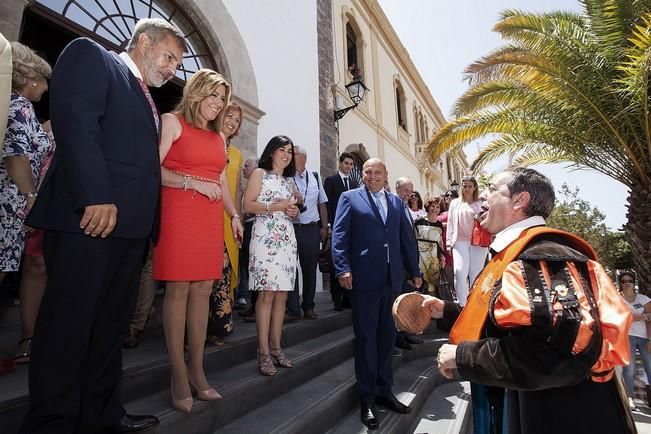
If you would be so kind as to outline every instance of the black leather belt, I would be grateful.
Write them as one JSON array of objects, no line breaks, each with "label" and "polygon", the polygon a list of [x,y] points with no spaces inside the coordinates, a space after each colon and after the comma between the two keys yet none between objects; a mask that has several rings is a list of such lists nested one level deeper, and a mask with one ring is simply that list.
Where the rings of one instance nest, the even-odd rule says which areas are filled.
[{"label": "black leather belt", "polygon": [[312,222],[310,223],[293,223],[295,227],[296,226],[309,226],[318,225],[318,222]]}]

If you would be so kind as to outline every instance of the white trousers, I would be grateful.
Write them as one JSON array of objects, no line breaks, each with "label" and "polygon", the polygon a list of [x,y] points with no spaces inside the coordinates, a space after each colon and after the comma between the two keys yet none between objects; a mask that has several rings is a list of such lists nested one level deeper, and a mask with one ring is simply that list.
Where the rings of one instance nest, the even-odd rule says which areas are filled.
[{"label": "white trousers", "polygon": [[455,288],[459,305],[465,306],[469,292],[469,288],[483,268],[488,251],[488,247],[471,246],[470,241],[456,240],[452,248],[454,272]]}]

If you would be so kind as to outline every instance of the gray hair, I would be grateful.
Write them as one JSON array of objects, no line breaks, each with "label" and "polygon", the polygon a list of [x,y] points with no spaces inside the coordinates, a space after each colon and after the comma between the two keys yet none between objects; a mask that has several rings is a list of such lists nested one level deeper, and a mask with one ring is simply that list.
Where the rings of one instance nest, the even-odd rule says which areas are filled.
[{"label": "gray hair", "polygon": [[294,145],[294,154],[301,154],[306,156],[307,158],[307,153],[305,149],[303,147]]},{"label": "gray hair", "polygon": [[413,187],[413,181],[408,177],[401,177],[397,179],[395,185],[396,190],[400,189],[404,184],[412,184]]},{"label": "gray hair", "polygon": [[167,36],[171,36],[176,39],[181,47],[183,52],[187,52],[187,44],[183,33],[175,26],[166,20],[159,18],[142,18],[135,25],[132,37],[128,43],[126,48],[127,52],[132,52],[136,47],[141,34],[146,34],[154,43],[158,43]]},{"label": "gray hair", "polygon": [[52,70],[51,66],[42,58],[36,54],[33,50],[19,42],[11,42],[12,54],[12,89],[17,90],[22,89],[27,83],[29,79],[36,80],[45,80],[51,77]]},{"label": "gray hair", "polygon": [[244,162],[251,161],[254,165],[258,166],[257,165],[259,161],[259,158],[256,156],[250,156],[246,158],[245,157]]},{"label": "gray hair", "polygon": [[554,188],[550,180],[545,176],[533,169],[529,168],[518,167],[508,171],[512,174],[512,178],[506,183],[511,196],[523,192],[528,192],[530,196],[530,201],[524,212],[528,217],[535,216],[541,216],[546,219],[551,213],[555,204],[555,195]]}]

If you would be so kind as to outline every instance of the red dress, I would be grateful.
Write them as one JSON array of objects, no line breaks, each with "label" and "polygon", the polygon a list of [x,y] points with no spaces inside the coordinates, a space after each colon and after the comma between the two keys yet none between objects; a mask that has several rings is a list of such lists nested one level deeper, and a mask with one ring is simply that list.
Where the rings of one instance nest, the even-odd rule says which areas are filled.
[{"label": "red dress", "polygon": [[[209,202],[207,197],[193,190],[184,191],[180,188],[163,187],[161,189],[161,209],[159,238],[153,249],[153,276],[155,280],[176,281],[195,281],[220,279],[222,275],[224,244],[223,229],[223,200]],[[218,181],[227,163],[227,157],[224,142],[218,133],[193,127],[179,116],[182,127],[181,135],[172,145],[162,165],[169,170],[211,179]]]}]

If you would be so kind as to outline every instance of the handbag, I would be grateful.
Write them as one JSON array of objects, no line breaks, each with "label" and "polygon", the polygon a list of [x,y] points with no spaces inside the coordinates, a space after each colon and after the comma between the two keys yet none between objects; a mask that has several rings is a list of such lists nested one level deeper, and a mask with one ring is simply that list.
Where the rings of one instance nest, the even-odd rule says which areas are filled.
[{"label": "handbag", "polygon": [[489,247],[492,239],[492,234],[486,230],[481,227],[480,222],[475,220],[473,227],[471,241],[471,246]]},{"label": "handbag", "polygon": [[327,273],[329,274],[333,272],[332,256],[331,249],[331,241],[329,236],[325,242],[324,242],[322,247],[319,253],[318,260],[318,266],[321,273]]},{"label": "handbag", "polygon": [[[438,298],[444,301],[455,302],[455,295],[448,280],[446,273],[444,269],[442,269],[439,278],[439,282],[437,286],[438,294]],[[454,323],[454,321],[445,318],[441,318],[436,320],[437,328],[443,331],[450,331]]]}]

